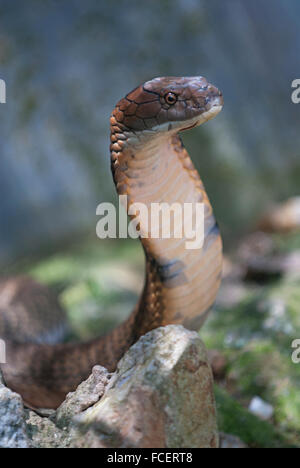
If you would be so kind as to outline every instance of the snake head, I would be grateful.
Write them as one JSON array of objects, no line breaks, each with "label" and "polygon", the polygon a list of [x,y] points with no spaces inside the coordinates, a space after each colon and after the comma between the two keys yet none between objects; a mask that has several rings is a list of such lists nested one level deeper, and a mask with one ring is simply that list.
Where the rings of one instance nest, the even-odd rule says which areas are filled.
[{"label": "snake head", "polygon": [[223,104],[223,100],[222,93],[214,86],[208,83],[206,79],[200,76],[198,77],[162,77],[153,79],[136,88],[123,99],[119,101],[113,113],[114,118],[128,131],[141,132],[148,130],[155,132],[167,132],[174,131],[176,132],[197,126],[216,116],[222,108]]}]

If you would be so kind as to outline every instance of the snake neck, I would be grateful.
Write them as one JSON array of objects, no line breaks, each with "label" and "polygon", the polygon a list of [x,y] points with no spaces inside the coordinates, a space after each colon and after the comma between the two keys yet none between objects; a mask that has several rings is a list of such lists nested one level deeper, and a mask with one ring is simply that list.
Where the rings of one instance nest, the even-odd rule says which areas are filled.
[{"label": "snake neck", "polygon": [[[188,249],[185,226],[183,226],[181,237],[176,236],[178,227],[175,215],[169,238],[140,236],[146,256],[146,275],[144,291],[138,306],[131,318],[134,324],[131,330],[137,330],[140,335],[156,327],[173,323],[181,323],[188,328],[197,329],[201,326],[215,300],[220,285],[222,266],[222,242],[209,200],[200,177],[191,160],[178,134],[168,132],[159,134],[149,131],[142,137],[126,133],[113,114],[111,122],[111,148],[112,170],[117,190],[119,195],[127,195],[128,215],[133,205],[142,204],[150,214],[154,203],[171,207],[175,203],[182,208],[184,214],[184,204],[189,203],[192,208],[192,215],[195,216],[196,205],[200,203],[204,205],[204,242],[201,248]],[[138,225],[140,234],[149,233],[149,227],[144,218],[138,217]],[[181,219],[185,223],[187,219],[184,215]],[[131,214],[131,218],[136,219],[135,215]]]},{"label": "snake neck", "polygon": [[[149,237],[141,238],[146,258],[146,268],[145,283],[142,295],[133,312],[126,321],[107,335],[87,343],[56,345],[20,344],[7,340],[7,363],[1,367],[5,381],[10,388],[21,394],[27,403],[34,407],[56,408],[61,402],[69,391],[73,391],[80,382],[89,376],[94,365],[100,364],[113,371],[126,350],[142,335],[156,327],[173,323],[180,323],[191,329],[199,329],[213,304],[220,284],[222,265],[222,244],[218,228],[203,184],[177,134],[147,131],[143,131],[143,136],[130,132],[119,122],[113,113],[111,120],[111,147],[112,169],[118,195],[128,195],[128,212],[135,203],[142,203],[150,213],[153,203],[172,205],[177,202],[182,208],[185,203],[190,203],[193,208],[198,203],[204,204],[205,226],[204,242],[201,248],[193,249],[186,249],[187,240],[184,235],[178,238],[173,234],[179,223],[175,220],[168,239],[160,235],[156,238]],[[142,219],[140,225],[140,233],[147,232],[147,227]],[[10,310],[19,304],[7,306]]]}]

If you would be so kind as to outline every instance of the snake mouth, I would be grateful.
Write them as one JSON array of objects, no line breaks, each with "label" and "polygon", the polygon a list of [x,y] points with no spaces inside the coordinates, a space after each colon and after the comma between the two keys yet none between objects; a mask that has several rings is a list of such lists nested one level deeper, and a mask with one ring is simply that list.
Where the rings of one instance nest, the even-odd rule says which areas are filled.
[{"label": "snake mouth", "polygon": [[179,130],[182,131],[189,130],[201,125],[202,124],[212,119],[218,115],[222,109],[223,107],[223,103],[220,99],[216,99],[212,104],[210,108],[211,109],[209,109],[198,116],[194,118],[192,123],[186,126],[184,126]]},{"label": "snake mouth", "polygon": [[199,126],[199,122],[197,120],[195,123],[189,126],[182,128],[181,131],[189,130],[190,129],[195,128],[198,124]]}]

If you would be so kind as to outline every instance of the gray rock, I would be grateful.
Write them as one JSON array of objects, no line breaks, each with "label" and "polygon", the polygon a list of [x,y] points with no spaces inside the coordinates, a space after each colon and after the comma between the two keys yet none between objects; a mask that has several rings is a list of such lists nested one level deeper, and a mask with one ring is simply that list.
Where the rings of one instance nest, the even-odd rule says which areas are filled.
[{"label": "gray rock", "polygon": [[230,434],[220,433],[220,448],[223,449],[239,449],[248,448],[246,444],[238,437]]},{"label": "gray rock", "polygon": [[71,435],[66,431],[60,430],[52,420],[46,417],[42,417],[38,415],[32,411],[28,411],[28,416],[26,421],[27,431],[28,436],[30,439],[34,448],[66,448],[71,447]]},{"label": "gray rock", "polygon": [[180,326],[170,325],[150,332],[144,336],[127,352],[119,363],[116,373],[111,376],[103,367],[96,366],[88,380],[82,383],[75,392],[68,395],[65,401],[55,413],[46,418],[23,408],[21,397],[12,392],[0,383],[0,447],[68,448],[137,447],[169,448],[218,447],[218,436],[212,374],[207,358],[204,346],[197,333],[189,331]]},{"label": "gray rock", "polygon": [[147,333],[130,349],[119,363],[117,372],[113,375],[102,399],[77,419],[79,430],[84,437],[85,443],[90,447],[161,448],[166,447],[171,448],[218,447],[218,437],[212,375],[207,359],[205,348],[197,333],[188,331],[181,326],[170,325]]},{"label": "gray rock", "polygon": [[99,401],[103,394],[111,374],[104,368],[100,366],[95,366],[90,377],[79,385],[76,391],[68,394],[65,400],[56,412],[50,414],[50,418],[43,417],[44,411],[39,411],[40,416],[32,411],[28,412],[28,416],[26,422],[28,435],[32,443],[35,448],[67,448],[84,446],[85,444],[77,430],[77,426],[75,421],[75,417],[94,404]]},{"label": "gray rock", "polygon": [[21,397],[4,386],[2,376],[0,371],[0,448],[30,448],[31,445],[28,437],[26,433],[25,413]]},{"label": "gray rock", "polygon": [[266,421],[272,418],[274,414],[274,410],[273,406],[263,400],[259,397],[255,396],[251,401],[248,408],[251,413],[254,414],[261,419]]}]

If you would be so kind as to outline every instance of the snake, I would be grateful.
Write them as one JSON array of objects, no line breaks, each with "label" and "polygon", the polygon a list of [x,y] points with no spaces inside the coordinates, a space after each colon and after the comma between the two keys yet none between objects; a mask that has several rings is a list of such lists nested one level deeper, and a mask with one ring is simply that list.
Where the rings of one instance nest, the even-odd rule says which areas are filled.
[{"label": "snake", "polygon": [[[158,327],[174,324],[181,324],[188,329],[199,330],[207,317],[215,301],[222,277],[222,241],[219,228],[201,178],[181,140],[179,133],[202,124],[215,117],[223,107],[223,94],[202,76],[188,77],[161,77],[152,79],[137,87],[117,103],[110,117],[110,145],[111,167],[116,190],[119,196],[126,196],[128,201],[128,214],[133,204],[139,203],[151,209],[152,204],[189,204],[193,207],[200,203],[204,208],[204,237],[201,247],[194,249],[186,249],[186,235],[163,237],[139,236],[145,254],[145,277],[143,289],[136,305],[126,320],[106,334],[86,342],[59,342],[63,334],[65,316],[57,301],[45,287],[26,277],[3,278],[0,283],[0,337],[6,343],[6,363],[0,366],[5,384],[23,397],[25,404],[33,408],[57,408],[68,393],[75,390],[79,384],[89,376],[94,365],[102,365],[113,373],[123,355],[141,336]],[[145,228],[137,214],[130,215],[131,219],[139,219],[138,226],[140,234]],[[177,228],[175,220],[172,233]],[[207,157],[200,152],[200,158]]]}]

